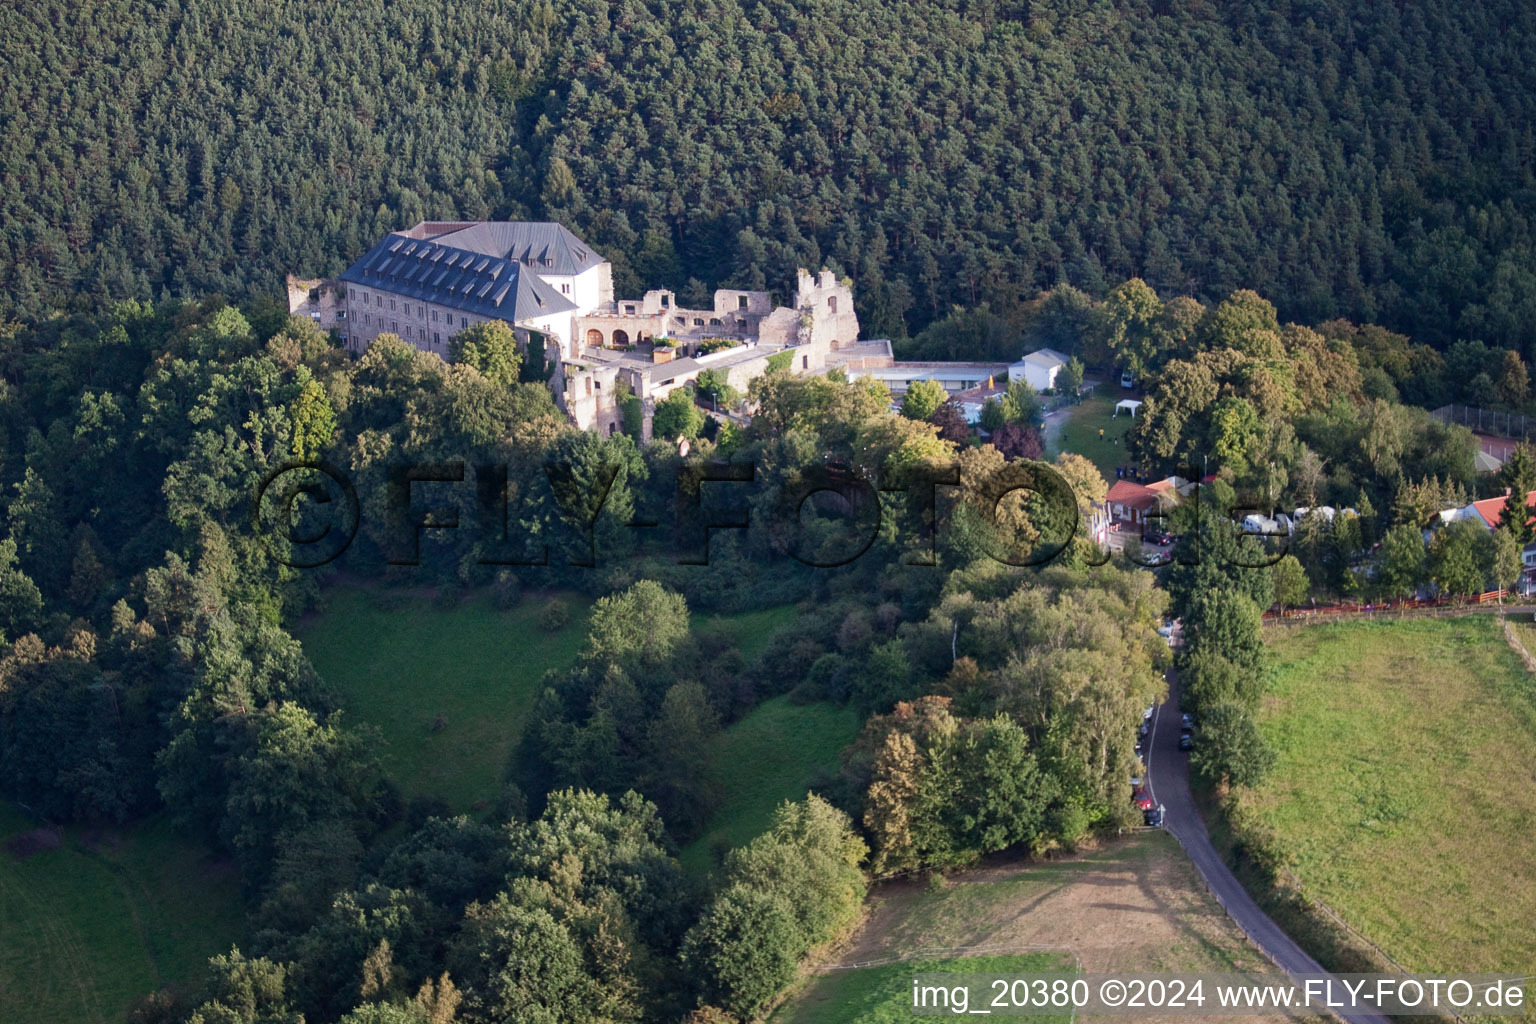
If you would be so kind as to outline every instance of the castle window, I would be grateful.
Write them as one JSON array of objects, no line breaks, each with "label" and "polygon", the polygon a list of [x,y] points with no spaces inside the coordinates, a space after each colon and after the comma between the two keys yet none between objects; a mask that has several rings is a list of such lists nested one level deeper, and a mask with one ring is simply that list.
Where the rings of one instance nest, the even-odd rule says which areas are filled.
[{"label": "castle window", "polygon": [[434,309],[431,314],[431,318],[432,322],[439,322],[439,310]]},{"label": "castle window", "polygon": [[837,300],[836,296],[828,297],[828,307],[830,312],[834,314],[837,313]]},{"label": "castle window", "polygon": [[391,311],[396,311],[396,303],[395,299],[391,298],[388,304]]},{"label": "castle window", "polygon": [[570,294],[571,290],[571,287],[569,283],[564,283],[561,287],[563,294]]},{"label": "castle window", "polygon": [[398,334],[399,328],[398,321],[392,320],[391,323],[391,332]]},{"label": "castle window", "polygon": [[461,316],[461,328],[466,328],[469,326],[467,316]]},{"label": "castle window", "polygon": [[634,315],[635,311],[635,306],[631,304],[624,306],[625,315]]},{"label": "castle window", "polygon": [[417,310],[418,310],[417,314],[418,318],[425,318],[425,311],[423,306],[418,305]]},{"label": "castle window", "polygon": [[670,296],[664,293],[661,297],[661,306],[664,308],[668,308],[670,303]]},{"label": "castle window", "polygon": [[693,319],[693,326],[703,326],[705,321],[701,318],[697,317]]},{"label": "castle window", "polygon": [[710,326],[722,326],[722,320],[718,318],[711,318],[709,322]]},{"label": "castle window", "polygon": [[738,297],[738,309],[746,309],[748,306],[748,296],[742,295]]},{"label": "castle window", "polygon": [[433,345],[441,345],[441,337],[439,332],[433,332]]}]

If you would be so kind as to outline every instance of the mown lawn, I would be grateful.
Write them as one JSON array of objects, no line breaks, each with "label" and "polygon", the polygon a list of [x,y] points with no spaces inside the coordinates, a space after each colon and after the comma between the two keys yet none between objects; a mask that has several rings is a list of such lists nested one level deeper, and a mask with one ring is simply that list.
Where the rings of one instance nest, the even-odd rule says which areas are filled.
[{"label": "mown lawn", "polygon": [[[866,922],[850,944],[830,956],[834,963],[898,962],[882,966],[813,973],[771,1019],[772,1024],[847,1024],[910,1019],[912,975],[928,970],[1007,974],[1063,972],[1164,974],[1238,972],[1272,975],[1276,970],[1252,948],[1208,891],[1176,841],[1164,831],[1111,840],[1098,850],[1046,862],[1005,862],[953,874],[940,886],[916,878],[876,886],[868,902]],[[1243,1019],[1274,1024],[1282,1018],[1276,1015]]]},{"label": "mown lawn", "polygon": [[444,800],[460,813],[496,799],[510,752],[520,736],[545,670],[569,667],[585,640],[588,605],[576,595],[563,596],[573,612],[566,627],[546,633],[537,620],[548,599],[531,594],[510,610],[498,611],[487,596],[479,595],[447,608],[424,595],[345,585],[326,591],[327,608],[296,631],[311,662],[340,697],[347,720],[375,725],[384,741],[380,754],[386,770],[408,795],[430,795]]},{"label": "mown lawn", "polygon": [[[1046,973],[1067,975],[1076,973],[1071,956],[1058,953],[1033,953],[1018,955],[976,956],[947,959],[905,961],[887,965],[833,972],[817,977],[800,997],[770,1017],[771,1024],[821,1024],[826,1021],[841,1024],[893,1024],[914,1020],[914,978],[922,974],[996,974],[1013,976]],[[963,1008],[951,1006],[949,1015],[987,1012],[989,1006],[978,997],[992,998],[992,991],[972,985]],[[1009,1014],[1008,1021],[1068,1021],[1069,1012],[1039,1014]]]},{"label": "mown lawn", "polygon": [[0,908],[0,1020],[49,1024],[120,1024],[135,1000],[166,985],[192,985],[209,956],[224,952],[242,939],[243,916],[234,866],[210,861],[199,847],[175,834],[163,820],[153,820],[123,830],[89,833],[77,828],[64,829],[59,846],[20,859],[11,852],[11,841],[33,830],[36,824],[12,804],[0,804]]},{"label": "mown lawn", "polygon": [[1260,713],[1260,726],[1280,756],[1277,768],[1258,790],[1242,799],[1294,854],[1296,874],[1306,894],[1323,901],[1409,969],[1428,971],[1516,971],[1527,974],[1536,964],[1536,783],[1531,762],[1536,740],[1536,683],[1506,644],[1496,617],[1480,616],[1271,629],[1266,635],[1276,664],[1273,688]]},{"label": "mown lawn", "polygon": [[[1124,437],[1133,422],[1128,415],[1113,416],[1114,407],[1123,395],[1119,390],[1115,379],[1113,388],[1102,384],[1093,396],[1068,410],[1059,432],[1050,445],[1047,454],[1051,459],[1063,451],[1080,455],[1089,459],[1112,486],[1115,480],[1115,467],[1131,464],[1131,459],[1126,450]],[[1098,437],[1102,428],[1103,438]]]},{"label": "mown lawn", "polygon": [[783,801],[801,799],[819,774],[836,772],[839,752],[857,736],[861,723],[858,714],[850,708],[823,702],[798,706],[783,695],[763,703],[717,736],[707,769],[723,800],[706,833],[682,851],[680,860],[689,871],[701,874],[713,867],[724,850],[745,844],[767,827],[773,812]]}]

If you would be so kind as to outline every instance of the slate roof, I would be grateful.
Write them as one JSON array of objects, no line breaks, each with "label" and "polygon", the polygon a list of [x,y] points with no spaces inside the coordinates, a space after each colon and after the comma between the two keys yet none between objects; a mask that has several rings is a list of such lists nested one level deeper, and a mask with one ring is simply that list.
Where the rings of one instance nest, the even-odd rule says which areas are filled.
[{"label": "slate roof", "polygon": [[497,226],[484,224],[430,238],[416,238],[405,232],[391,233],[339,276],[342,281],[514,323],[537,317],[572,311],[578,308],[518,260],[445,243],[443,239],[461,236],[480,227]]},{"label": "slate roof", "polygon": [[604,262],[601,256],[561,224],[553,222],[434,222],[426,221],[403,233],[413,238],[423,239],[485,255],[515,260],[542,275],[573,276]]}]

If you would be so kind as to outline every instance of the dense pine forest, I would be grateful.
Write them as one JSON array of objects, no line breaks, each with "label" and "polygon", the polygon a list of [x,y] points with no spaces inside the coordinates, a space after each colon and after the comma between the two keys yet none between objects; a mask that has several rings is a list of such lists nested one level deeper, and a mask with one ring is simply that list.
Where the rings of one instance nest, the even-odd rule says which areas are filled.
[{"label": "dense pine forest", "polygon": [[[1254,782],[1275,762],[1254,721],[1268,678],[1262,610],[1318,597],[1397,601],[1428,588],[1465,596],[1514,582],[1536,527],[1422,529],[1437,511],[1511,486],[1511,524],[1536,486],[1536,448],[1519,447],[1500,476],[1479,472],[1475,437],[1427,411],[1447,401],[1536,414],[1529,363],[1536,357],[1536,6],[1309,3],[753,0],[298,4],[38,0],[9,12],[0,118],[0,796],[50,828],[130,829],[163,820],[238,877],[246,935],[194,977],[167,978],[133,1007],[135,1024],[740,1024],[773,1009],[810,960],[850,934],[873,880],[965,867],[994,852],[1068,852],[1144,819],[1125,799],[1126,779],[1143,771],[1135,734],[1175,658],[1203,731],[1191,765],[1214,791]],[[773,369],[736,392],[718,372],[658,403],[651,441],[574,429],[505,323],[459,331],[447,360],[385,333],[358,358],[280,302],[284,274],[334,275],[387,231],[427,218],[559,219],[610,257],[621,294],[666,284],[697,304],[717,285],[787,290],[798,265],[851,275],[865,336],[892,336],[902,357],[1008,359],[1044,343],[1072,356],[1049,399],[1067,408],[1086,368],[1132,372],[1146,401],[1120,451],[1137,474],[1202,473],[1209,498],[1174,509],[1175,560],[1150,573],[1137,540],[1110,557],[1078,532],[1120,471],[1042,434],[1043,398],[1019,381],[981,410],[988,444],[934,385],[894,400],[878,381]],[[473,600],[573,637],[569,658],[543,673],[473,815],[405,786],[302,633],[301,618],[325,615],[338,583],[367,592],[374,610],[404,616],[406,595],[456,612]],[[847,716],[850,728],[814,784],[684,868],[722,813],[720,738],[769,705]],[[350,548],[330,565],[285,561],[277,524],[306,535],[324,510],[255,484],[296,459],[340,468],[362,496]],[[1218,511],[1325,506],[1277,562]],[[399,517],[396,466],[462,464],[471,476],[421,476]],[[778,623],[744,639],[704,617],[767,613]],[[1176,656],[1155,628],[1171,614],[1183,622]],[[695,396],[752,413],[707,418]],[[934,471],[965,485],[936,498]]]},{"label": "dense pine forest", "polygon": [[796,265],[829,264],[855,277],[866,334],[906,337],[960,305],[986,304],[1005,318],[1041,289],[1067,282],[1093,295],[1134,274],[1166,294],[1218,299],[1243,286],[1274,298],[1284,319],[1374,321],[1440,347],[1461,338],[1521,349],[1536,311],[1533,7],[1515,0],[1467,6],[1317,2],[1216,4],[789,0],[605,0],[461,7],[368,0],[344,7],[115,1],[93,4],[35,3],[14,11],[6,35],[0,167],[0,302],[12,316],[103,298],[274,294],[285,272],[336,273],[381,233],[424,217],[548,217],[564,220],[614,259],[622,292],[645,286],[785,285]]}]

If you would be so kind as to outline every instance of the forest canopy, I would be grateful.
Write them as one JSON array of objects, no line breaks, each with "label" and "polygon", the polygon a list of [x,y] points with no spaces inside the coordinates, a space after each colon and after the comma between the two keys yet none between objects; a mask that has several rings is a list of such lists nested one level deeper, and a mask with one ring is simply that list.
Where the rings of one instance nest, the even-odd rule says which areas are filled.
[{"label": "forest canopy", "polygon": [[1343,2],[1203,4],[810,0],[670,0],[449,6],[364,0],[343,10],[261,2],[231,6],[199,0],[75,5],[49,0],[15,10],[2,43],[7,71],[0,122],[0,313],[33,317],[71,300],[277,294],[284,273],[335,274],[383,233],[425,218],[559,218],[614,260],[619,291],[667,284],[696,299],[718,284],[786,289],[796,266],[828,265],[853,277],[866,335],[906,337],[958,306],[988,305],[1005,318],[1040,291],[1065,281],[1096,296],[1133,275],[1160,291],[1215,301],[1242,287],[1273,297],[1283,319],[1375,322],[1441,348],[1463,337],[1519,349],[1536,311],[1536,250],[1532,245],[1536,8],[1516,0],[1449,7]]}]

